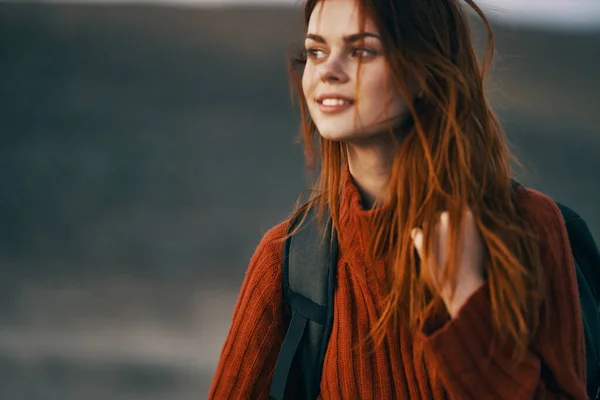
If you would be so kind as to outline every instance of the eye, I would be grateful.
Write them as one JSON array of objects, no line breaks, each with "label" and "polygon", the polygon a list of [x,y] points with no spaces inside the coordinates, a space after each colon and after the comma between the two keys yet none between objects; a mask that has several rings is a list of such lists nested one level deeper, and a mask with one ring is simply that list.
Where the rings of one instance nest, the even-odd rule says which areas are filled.
[{"label": "eye", "polygon": [[323,58],[324,53],[325,54],[323,50],[316,48],[308,48],[306,51],[308,58],[313,59],[319,59]]},{"label": "eye", "polygon": [[[352,49],[352,56],[356,56],[360,58],[364,58],[374,56],[377,54],[376,52],[366,48],[360,48],[356,47]],[[356,54],[359,53],[361,54]]]}]

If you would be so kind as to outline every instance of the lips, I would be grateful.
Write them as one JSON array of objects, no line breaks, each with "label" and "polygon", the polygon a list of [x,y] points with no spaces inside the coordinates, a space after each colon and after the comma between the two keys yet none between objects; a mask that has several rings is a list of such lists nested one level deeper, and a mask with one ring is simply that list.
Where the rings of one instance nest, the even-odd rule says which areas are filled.
[{"label": "lips", "polygon": [[348,110],[353,107],[353,102],[350,102],[338,100],[333,100],[329,101],[326,98],[324,101],[318,104],[319,109],[322,113],[327,114],[336,114],[344,112]]},{"label": "lips", "polygon": [[344,112],[353,107],[354,103],[354,99],[341,93],[330,92],[328,93],[322,93],[315,98],[315,102],[316,102],[318,106],[320,111],[325,114],[336,114]]},{"label": "lips", "polygon": [[326,98],[319,102],[318,103],[322,105],[329,106],[349,105],[353,104],[353,102],[348,100],[340,99],[334,98],[336,99],[330,98]]},{"label": "lips", "polygon": [[328,103],[332,105],[335,103],[345,103],[352,104],[355,102],[352,98],[339,93],[324,93],[316,97],[316,102],[323,105],[323,102]]}]

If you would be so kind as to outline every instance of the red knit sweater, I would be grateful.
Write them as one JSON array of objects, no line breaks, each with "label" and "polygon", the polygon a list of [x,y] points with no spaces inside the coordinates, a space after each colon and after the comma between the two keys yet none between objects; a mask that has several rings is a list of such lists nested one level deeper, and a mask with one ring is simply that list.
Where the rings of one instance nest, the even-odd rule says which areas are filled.
[{"label": "red knit sweater", "polygon": [[[489,290],[487,283],[469,299],[455,318],[427,319],[421,332],[411,337],[405,329],[394,335],[390,333],[382,346],[371,352],[367,347],[355,345],[363,342],[381,315],[387,286],[384,265],[366,265],[364,253],[365,245],[368,241],[368,221],[373,212],[362,208],[359,193],[346,169],[340,207],[340,228],[347,239],[340,249],[334,305],[335,316],[331,336],[324,363],[320,399],[493,399],[510,400],[551,399],[587,399],[585,388],[585,356],[582,321],[575,275],[565,226],[555,203],[545,195],[529,189],[522,192],[519,201],[532,215],[543,237],[542,258],[548,276],[552,299],[552,320],[547,328],[541,327],[522,364],[510,369],[511,359],[497,351],[491,361],[487,350],[492,338]],[[224,345],[208,399],[267,399],[276,361],[286,330],[286,320],[282,297],[282,264],[283,242],[287,221],[266,232],[251,260],[233,315],[232,323]],[[415,341],[422,341],[425,362],[414,356]],[[435,369],[435,380],[427,373]]]}]

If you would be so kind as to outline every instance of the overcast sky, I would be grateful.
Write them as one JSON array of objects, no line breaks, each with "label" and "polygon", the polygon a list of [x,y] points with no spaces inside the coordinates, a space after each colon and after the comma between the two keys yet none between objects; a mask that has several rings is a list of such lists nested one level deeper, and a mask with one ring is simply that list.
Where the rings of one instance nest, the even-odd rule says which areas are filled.
[{"label": "overcast sky", "polygon": [[[581,28],[585,29],[594,28],[600,30],[600,0],[478,0],[477,2],[490,17],[506,20],[517,23],[552,25],[565,28]],[[282,5],[293,5],[298,4],[298,0],[36,0],[40,2],[66,2],[70,3],[85,2],[108,3],[154,3],[179,4],[205,6],[228,6],[240,4],[246,5],[259,4]]]}]

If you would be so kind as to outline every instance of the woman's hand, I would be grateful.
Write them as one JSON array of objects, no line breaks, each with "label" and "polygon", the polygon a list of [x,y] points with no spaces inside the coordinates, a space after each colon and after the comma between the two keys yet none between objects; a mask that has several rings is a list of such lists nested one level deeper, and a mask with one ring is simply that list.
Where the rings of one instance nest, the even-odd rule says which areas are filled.
[{"label": "woman's hand", "polygon": [[435,262],[430,262],[425,265],[423,250],[423,233],[421,229],[415,227],[410,233],[424,268],[429,268],[428,275],[432,281],[431,282],[442,298],[450,315],[454,318],[470,296],[484,284],[484,249],[480,234],[475,224],[471,210],[467,209],[463,216],[459,233],[457,256],[457,272],[456,289],[453,297],[451,285],[449,281],[441,288],[437,283],[441,275],[441,271],[446,261],[449,251],[450,229],[449,212],[442,212],[434,231],[434,237],[432,253]]}]

